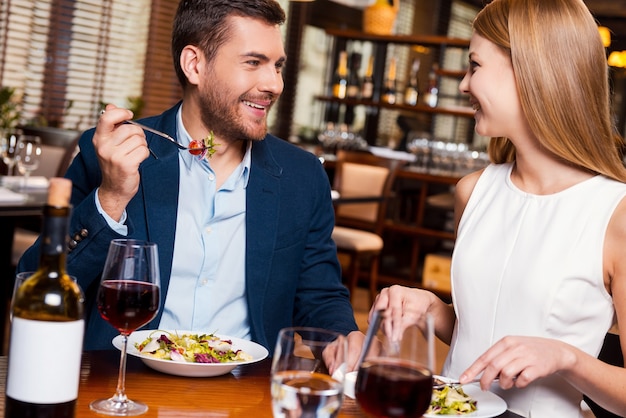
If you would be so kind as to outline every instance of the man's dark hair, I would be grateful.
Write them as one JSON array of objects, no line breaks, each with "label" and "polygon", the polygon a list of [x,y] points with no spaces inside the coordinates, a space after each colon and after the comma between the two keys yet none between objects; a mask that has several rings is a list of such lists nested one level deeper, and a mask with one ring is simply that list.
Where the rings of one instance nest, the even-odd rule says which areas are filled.
[{"label": "man's dark hair", "polygon": [[230,31],[227,18],[231,16],[248,17],[259,19],[269,24],[276,25],[282,25],[285,21],[285,12],[276,0],[181,0],[179,4],[173,25],[172,38],[172,52],[175,70],[180,83],[183,88],[187,85],[187,79],[180,65],[180,58],[183,48],[188,45],[194,45],[201,49],[209,62],[214,58],[219,47],[228,40]]}]

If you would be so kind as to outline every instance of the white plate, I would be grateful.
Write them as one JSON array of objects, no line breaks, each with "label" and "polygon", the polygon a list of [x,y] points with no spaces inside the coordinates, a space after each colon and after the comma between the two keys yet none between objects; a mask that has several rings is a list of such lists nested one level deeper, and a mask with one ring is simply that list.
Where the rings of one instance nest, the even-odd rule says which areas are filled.
[{"label": "white plate", "polygon": [[[463,416],[475,418],[488,418],[500,415],[506,411],[507,405],[505,401],[497,395],[488,391],[483,391],[478,384],[463,385],[463,389],[466,394],[476,400],[477,404],[477,410],[472,413],[461,415]],[[446,415],[434,414],[424,414],[423,418],[435,418],[449,416],[458,416],[460,415],[444,414]],[[433,376],[446,382],[449,379],[439,376]]]},{"label": "white plate", "polygon": [[[232,341],[233,349],[238,350],[242,350],[254,358],[248,361],[227,363],[184,363],[167,360],[153,358],[140,353],[135,346],[135,343],[141,343],[150,336],[156,330],[140,330],[132,333],[128,339],[127,354],[138,357],[149,367],[155,370],[165,373],[179,376],[192,377],[210,377],[223,375],[230,372],[236,367],[257,362],[267,357],[269,353],[267,349],[260,345],[251,341],[219,334],[214,334],[219,338]],[[201,334],[204,332],[178,330],[174,331],[166,330],[159,330],[175,334]],[[117,336],[111,341],[117,349],[121,349],[122,341],[122,336]]]}]

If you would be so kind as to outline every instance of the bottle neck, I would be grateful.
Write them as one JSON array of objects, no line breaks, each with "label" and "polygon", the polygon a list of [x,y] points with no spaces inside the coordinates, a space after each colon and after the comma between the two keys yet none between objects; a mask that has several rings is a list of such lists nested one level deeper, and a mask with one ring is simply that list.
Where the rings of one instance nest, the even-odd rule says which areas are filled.
[{"label": "bottle neck", "polygon": [[57,207],[46,205],[44,208],[41,238],[40,253],[40,268],[44,268],[50,271],[58,271],[64,273],[66,269],[66,252],[68,241],[68,236],[70,215],[71,211],[69,207]]}]

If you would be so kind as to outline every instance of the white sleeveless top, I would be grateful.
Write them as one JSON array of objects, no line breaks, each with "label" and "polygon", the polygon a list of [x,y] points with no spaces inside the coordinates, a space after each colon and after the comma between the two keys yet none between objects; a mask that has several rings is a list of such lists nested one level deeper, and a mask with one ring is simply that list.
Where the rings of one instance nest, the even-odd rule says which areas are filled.
[{"label": "white sleeveless top", "polygon": [[[457,320],[448,357],[444,366],[444,375],[456,378],[495,342],[507,335],[539,336],[558,339],[570,344],[595,357],[599,354],[605,334],[614,321],[614,309],[610,295],[606,292],[603,281],[603,248],[606,229],[613,212],[626,193],[626,184],[597,176],[552,195],[534,195],[521,191],[509,180],[513,164],[489,165],[477,182],[460,221],[451,267],[452,294]],[[491,389],[504,399],[512,412],[531,418],[579,417],[582,394],[557,375],[536,381],[525,389],[502,390],[495,383]]]}]

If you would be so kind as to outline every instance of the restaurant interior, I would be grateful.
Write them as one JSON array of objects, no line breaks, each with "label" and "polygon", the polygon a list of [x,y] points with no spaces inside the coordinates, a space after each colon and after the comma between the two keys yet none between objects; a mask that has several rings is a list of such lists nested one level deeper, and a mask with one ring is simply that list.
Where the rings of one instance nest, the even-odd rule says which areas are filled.
[{"label": "restaurant interior", "polygon": [[[485,147],[487,140],[473,133],[472,109],[457,88],[466,67],[471,18],[482,6],[482,0],[398,0],[382,6],[365,0],[283,1],[289,19],[283,27],[289,63],[284,72],[286,89],[271,115],[270,132],[318,154],[325,165],[333,186],[340,192],[344,181],[351,190],[344,193],[363,193],[369,184],[351,181],[348,173],[333,178],[338,169],[336,151],[365,151],[395,162],[380,185],[375,202],[346,203],[345,194],[337,202],[337,236],[346,283],[352,289],[369,289],[369,301],[380,287],[396,283],[431,288],[447,298],[449,290],[446,272],[454,240],[451,222],[452,194],[456,179],[486,163]],[[0,37],[0,80],[7,102],[19,108],[19,116],[12,124],[42,137],[44,151],[40,166],[32,173],[33,178],[62,174],[76,151],[77,134],[95,124],[98,106],[109,101],[133,109],[138,117],[159,113],[180,99],[167,48],[169,26],[177,0],[152,1],[149,17],[138,5],[115,11],[115,2],[104,2],[102,6],[74,6],[52,1],[27,7],[28,2],[13,1],[0,7],[0,21],[5,22]],[[624,133],[626,114],[626,62],[619,61],[626,48],[626,1],[590,0],[586,1],[604,35],[614,92],[613,109],[617,128]],[[134,36],[142,41],[127,51],[118,51],[120,39],[110,39],[103,28],[89,31],[75,18],[89,12],[92,20],[123,30],[123,22],[115,21],[123,15],[130,20],[135,12],[144,16],[133,28]],[[15,234],[2,249],[6,268],[11,268],[36,235],[39,220],[26,216],[17,219]],[[358,92],[337,97],[332,88],[342,56]],[[363,235],[356,239],[371,246],[357,254],[350,234],[357,230]],[[75,69],[93,68],[96,80],[89,84]],[[93,63],[71,56],[82,54],[91,47]],[[392,101],[384,95],[388,82],[395,88]],[[371,87],[369,98],[362,95],[366,78]],[[1,163],[4,175],[11,160],[5,157]],[[126,58],[133,53],[137,58],[130,67]],[[64,51],[71,51],[68,61],[61,61]],[[34,48],[22,48],[28,41]],[[380,7],[375,13],[367,7]],[[67,31],[73,36],[60,36]]]},{"label": "restaurant interior", "polygon": [[[460,177],[489,163],[485,152],[488,139],[473,133],[473,111],[466,98],[458,93],[458,85],[466,69],[471,19],[485,1],[481,0],[318,0],[308,1],[280,0],[289,17],[283,29],[288,60],[284,73],[285,91],[270,116],[270,132],[316,154],[325,167],[334,192],[336,219],[334,238],[359,325],[366,330],[369,306],[380,287],[399,284],[430,289],[445,299],[450,297],[449,269],[454,240],[452,212],[454,186]],[[130,107],[138,118],[159,113],[178,101],[180,94],[169,56],[169,28],[178,0],[104,1],[45,1],[11,0],[0,3],[0,133],[3,138],[0,189],[12,190],[23,182],[8,153],[7,136],[13,128],[42,138],[40,165],[32,171],[26,191],[32,204],[27,206],[0,193],[2,276],[10,278],[21,253],[33,242],[39,231],[40,213],[37,209],[45,192],[46,178],[62,175],[75,155],[79,133],[95,124],[99,110],[105,102]],[[584,0],[597,20],[600,32],[604,37],[614,95],[612,102],[615,124],[620,133],[626,133],[626,0]],[[5,279],[1,310],[6,313],[12,289]],[[341,93],[336,90],[337,78],[343,69],[348,88]],[[438,346],[438,363],[445,358],[445,346]]]}]

